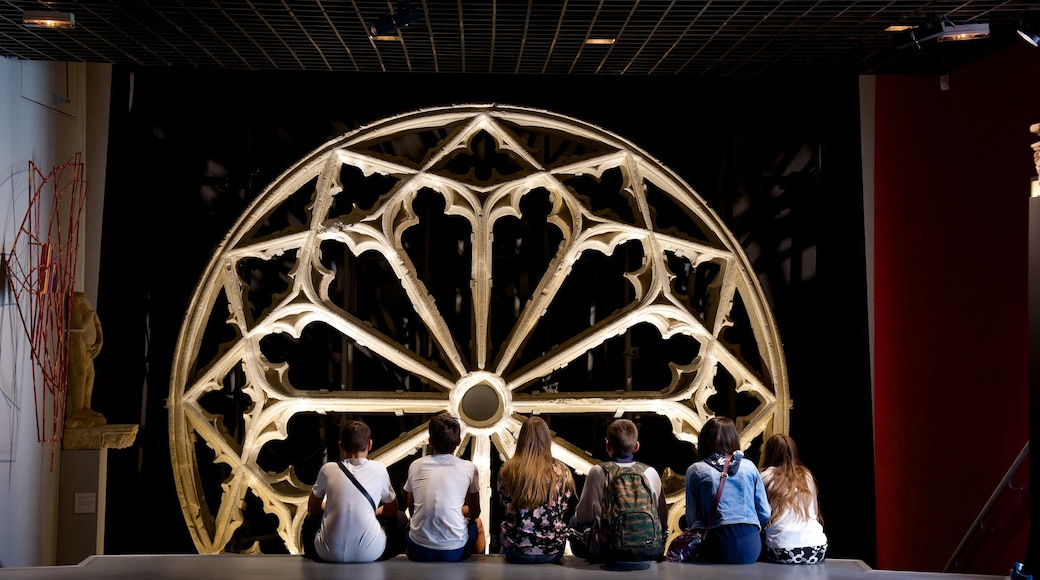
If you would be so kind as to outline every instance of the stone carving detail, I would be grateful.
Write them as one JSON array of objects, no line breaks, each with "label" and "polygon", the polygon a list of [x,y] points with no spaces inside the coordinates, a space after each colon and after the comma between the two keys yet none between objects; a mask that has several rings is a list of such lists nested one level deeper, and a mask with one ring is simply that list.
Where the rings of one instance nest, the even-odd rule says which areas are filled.
[{"label": "stone carving detail", "polygon": [[[631,143],[600,128],[545,111],[493,105],[468,105],[412,112],[375,123],[324,144],[276,179],[252,204],[219,246],[193,296],[178,341],[168,401],[171,450],[178,492],[189,529],[200,552],[259,551],[258,543],[242,547],[235,534],[247,526],[244,505],[259,505],[289,552],[297,553],[310,483],[300,480],[295,462],[282,460],[299,420],[346,413],[397,427],[400,435],[369,455],[393,467],[409,462],[426,444],[426,420],[444,411],[461,418],[464,440],[458,451],[477,463],[482,483],[483,518],[489,518],[496,460],[512,455],[522,416],[536,413],[554,419],[554,454],[581,474],[594,465],[589,451],[567,439],[590,433],[565,432],[589,417],[632,415],[663,418],[672,441],[690,447],[707,418],[722,411],[736,418],[745,447],[787,427],[789,402],[785,364],[778,332],[749,261],[725,226],[687,184]],[[668,488],[674,529],[684,505],[672,473]]]},{"label": "stone carving detail", "polygon": [[134,442],[139,426],[135,424],[109,424],[98,427],[66,428],[62,444],[64,449],[122,449],[130,447]]},{"label": "stone carving detail", "polygon": [[77,291],[73,295],[69,329],[68,380],[65,429],[97,427],[105,425],[106,419],[102,414],[90,408],[95,375],[94,360],[101,350],[103,342],[102,328],[98,317],[85,293]]}]

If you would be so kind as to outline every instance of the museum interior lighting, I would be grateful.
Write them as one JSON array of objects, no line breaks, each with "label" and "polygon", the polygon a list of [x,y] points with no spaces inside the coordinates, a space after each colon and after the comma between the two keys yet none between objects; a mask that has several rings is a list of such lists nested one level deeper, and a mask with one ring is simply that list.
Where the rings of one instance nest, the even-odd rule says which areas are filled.
[{"label": "museum interior lighting", "polygon": [[942,23],[942,30],[937,39],[939,42],[972,40],[988,38],[990,35],[990,28],[988,23],[977,23],[956,25],[944,19]]},{"label": "museum interior lighting", "polygon": [[939,17],[932,15],[923,24],[900,31],[898,36],[900,44],[896,47],[901,49],[911,46],[921,48],[921,44],[934,39],[940,42],[961,41],[987,38],[991,35],[989,23],[954,24],[946,15]]},{"label": "museum interior lighting", "polygon": [[1017,30],[1017,34],[1034,47],[1040,46],[1040,13],[1030,13],[1023,17]]},{"label": "museum interior lighting", "polygon": [[23,25],[33,27],[70,29],[75,28],[75,23],[74,14],[67,12],[45,11],[23,11],[22,20]]},{"label": "museum interior lighting", "polygon": [[410,2],[402,1],[397,3],[396,11],[392,12],[388,12],[376,19],[368,23],[368,27],[370,35],[373,39],[391,39],[398,40],[396,33],[402,28],[419,20],[421,16],[416,8]]}]

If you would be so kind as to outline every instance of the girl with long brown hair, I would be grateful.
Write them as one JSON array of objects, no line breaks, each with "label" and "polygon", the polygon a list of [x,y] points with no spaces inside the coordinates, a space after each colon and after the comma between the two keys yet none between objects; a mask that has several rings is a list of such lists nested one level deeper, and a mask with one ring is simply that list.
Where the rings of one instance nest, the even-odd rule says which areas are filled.
[{"label": "girl with long brown hair", "polygon": [[764,533],[765,558],[771,562],[791,564],[816,564],[824,561],[827,548],[827,538],[823,529],[823,520],[819,510],[816,480],[809,469],[800,461],[795,441],[786,434],[775,434],[767,440],[764,451],[762,476],[772,510],[771,517]]},{"label": "girl with long brown hair", "polygon": [[525,421],[519,434],[515,454],[501,466],[498,481],[498,496],[505,510],[501,528],[502,552],[510,563],[550,563],[558,561],[563,555],[568,535],[568,514],[573,508],[576,501],[576,491],[572,473],[566,465],[551,456],[551,434],[545,421],[534,415]]}]

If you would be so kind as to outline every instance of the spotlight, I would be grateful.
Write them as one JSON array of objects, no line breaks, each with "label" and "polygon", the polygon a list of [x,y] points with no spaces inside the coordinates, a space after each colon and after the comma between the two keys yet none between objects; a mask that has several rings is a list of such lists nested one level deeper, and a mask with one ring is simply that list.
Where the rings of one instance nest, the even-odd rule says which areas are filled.
[{"label": "spotlight", "polygon": [[1040,13],[1027,13],[1022,19],[1016,32],[1028,43],[1035,47],[1040,46]]},{"label": "spotlight", "polygon": [[934,39],[940,42],[972,40],[990,37],[990,27],[988,23],[977,23],[956,25],[944,15],[940,17],[931,14],[925,24],[909,29],[901,33],[901,43],[896,47],[901,49],[910,46],[915,46],[920,49],[922,43]]},{"label": "spotlight", "polygon": [[399,1],[395,13],[388,12],[376,19],[368,23],[369,32],[371,37],[392,35],[402,28],[419,20],[420,16],[415,8],[407,1]]},{"label": "spotlight", "polygon": [[990,35],[990,28],[988,23],[982,23],[955,25],[948,21],[944,21],[942,31],[938,36],[938,42],[971,40],[988,38]]},{"label": "spotlight", "polygon": [[23,25],[31,27],[72,29],[75,28],[75,23],[74,14],[67,12],[43,11],[23,11],[22,21]]}]

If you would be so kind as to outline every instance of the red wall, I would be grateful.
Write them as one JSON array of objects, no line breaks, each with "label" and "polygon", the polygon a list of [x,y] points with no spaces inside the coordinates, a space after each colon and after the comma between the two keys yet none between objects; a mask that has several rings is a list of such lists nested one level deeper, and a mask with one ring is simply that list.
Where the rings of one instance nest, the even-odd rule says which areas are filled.
[{"label": "red wall", "polygon": [[[1040,119],[1040,51],[1020,42],[996,56],[950,73],[948,91],[940,90],[940,76],[885,76],[876,78],[875,214],[875,365],[874,408],[878,568],[931,571],[942,570],[1028,439],[1027,263],[1027,206],[1030,176],[1036,176],[1030,144],[1037,139],[1028,128]],[[1029,501],[1014,500],[1015,491],[1009,491],[1013,509],[994,532],[982,532],[953,571],[1006,575],[1013,561],[1024,560]],[[990,549],[978,551],[979,542],[986,542]],[[1024,466],[1016,480],[1029,475]]]}]

